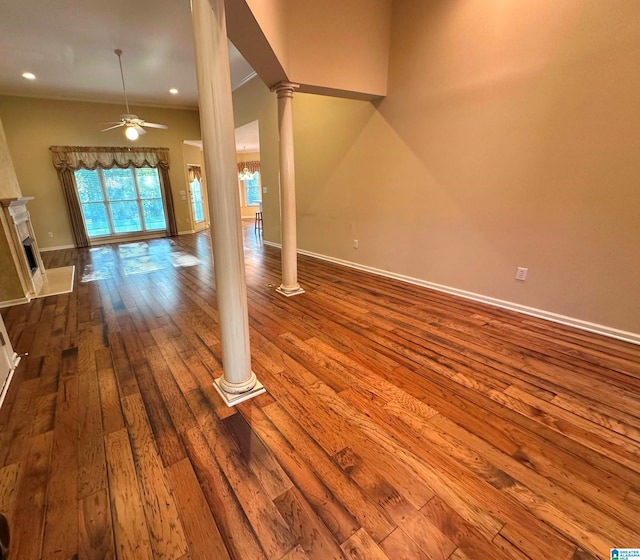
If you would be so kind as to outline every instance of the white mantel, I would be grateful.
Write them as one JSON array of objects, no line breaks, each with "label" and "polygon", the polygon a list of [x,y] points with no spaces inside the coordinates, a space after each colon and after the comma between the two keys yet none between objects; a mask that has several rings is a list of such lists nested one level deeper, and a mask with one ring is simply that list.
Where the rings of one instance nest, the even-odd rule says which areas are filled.
[{"label": "white mantel", "polygon": [[[27,204],[33,197],[0,198],[0,206],[2,210],[0,214],[1,227],[0,238],[0,263],[3,273],[0,282],[0,307],[27,302],[36,295],[41,288],[45,271],[31,222]],[[31,264],[27,256],[29,250],[32,256]],[[29,245],[29,249],[24,246]]]}]

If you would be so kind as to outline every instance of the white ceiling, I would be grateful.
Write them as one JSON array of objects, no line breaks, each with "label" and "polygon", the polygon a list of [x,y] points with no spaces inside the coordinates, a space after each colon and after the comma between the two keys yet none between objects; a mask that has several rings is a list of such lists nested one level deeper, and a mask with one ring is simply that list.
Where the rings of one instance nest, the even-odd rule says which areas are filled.
[{"label": "white ceiling", "polygon": [[[0,0],[0,94],[124,103],[117,56],[113,52],[117,47],[123,50],[122,60],[128,97],[130,105],[152,105],[170,107],[197,108],[197,93],[191,20],[189,0]],[[254,75],[253,70],[236,49],[229,43],[232,88],[236,88]],[[25,71],[33,72],[38,77],[34,82],[20,77]],[[172,86],[179,90],[179,95],[171,95],[168,91]]]},{"label": "white ceiling", "polygon": [[236,128],[235,132],[237,152],[260,152],[259,139],[259,121],[253,121],[243,126]]}]

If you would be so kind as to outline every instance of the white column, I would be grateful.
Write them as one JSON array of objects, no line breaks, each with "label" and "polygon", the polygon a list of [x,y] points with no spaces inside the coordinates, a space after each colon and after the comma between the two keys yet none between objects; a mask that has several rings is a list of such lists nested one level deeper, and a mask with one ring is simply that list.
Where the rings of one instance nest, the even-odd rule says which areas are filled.
[{"label": "white column", "polygon": [[223,376],[215,380],[214,386],[229,407],[265,391],[251,369],[247,298],[239,201],[232,97],[229,70],[224,0],[192,0],[192,18],[194,35],[201,130],[210,204],[211,232],[214,260],[217,305],[218,309],[223,363]]},{"label": "white column", "polygon": [[279,141],[280,183],[281,221],[282,248],[281,252],[282,274],[282,284],[275,290],[288,297],[304,293],[297,280],[297,246],[294,155],[292,106],[293,92],[299,85],[286,82],[281,82],[271,90],[277,94],[278,108]]}]

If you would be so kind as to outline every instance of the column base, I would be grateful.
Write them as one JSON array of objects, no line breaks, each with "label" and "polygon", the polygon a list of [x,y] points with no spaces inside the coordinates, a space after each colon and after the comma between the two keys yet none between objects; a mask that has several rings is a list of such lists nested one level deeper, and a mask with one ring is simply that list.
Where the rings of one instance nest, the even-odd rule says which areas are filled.
[{"label": "column base", "polygon": [[276,288],[276,290],[275,291],[287,297],[291,297],[297,295],[305,293],[305,290],[298,286],[297,288],[293,289],[290,290],[286,289],[281,285],[280,287]]},{"label": "column base", "polygon": [[216,390],[228,407],[231,407],[250,399],[258,395],[266,392],[265,388],[258,380],[251,390],[241,393],[230,393],[226,391],[220,386],[220,381],[224,378],[220,377],[215,379],[213,385]]}]

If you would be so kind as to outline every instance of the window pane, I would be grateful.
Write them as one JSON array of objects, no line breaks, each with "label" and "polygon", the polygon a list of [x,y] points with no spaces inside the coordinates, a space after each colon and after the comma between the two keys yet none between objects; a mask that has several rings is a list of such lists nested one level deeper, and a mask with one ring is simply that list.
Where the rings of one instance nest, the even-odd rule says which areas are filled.
[{"label": "window pane", "polygon": [[261,199],[260,196],[260,191],[259,172],[255,172],[253,178],[244,182],[245,186],[246,196],[246,202],[247,206],[255,206],[259,205]]},{"label": "window pane", "polygon": [[103,169],[103,175],[108,199],[112,201],[117,200],[135,200],[137,197],[133,179],[132,169],[122,169],[113,167],[113,169]]},{"label": "window pane", "polygon": [[112,220],[115,233],[124,233],[141,231],[142,229],[137,201],[124,201],[122,202],[112,202],[110,206]]},{"label": "window pane", "polygon": [[162,199],[158,198],[159,199],[143,200],[142,203],[143,212],[146,230],[161,230],[166,229],[166,223],[163,208]]},{"label": "window pane", "polygon": [[161,198],[160,183],[157,169],[153,168],[143,168],[137,169],[136,167],[135,171],[140,195],[140,198]]},{"label": "window pane", "polygon": [[194,213],[194,218],[195,222],[200,222],[204,221],[204,210],[202,201],[198,201],[194,201],[193,203]]},{"label": "window pane", "polygon": [[194,218],[195,222],[200,222],[204,221],[203,197],[202,196],[202,186],[199,180],[197,178],[190,183],[190,187],[192,203]]},{"label": "window pane", "polygon": [[110,234],[109,224],[105,207],[103,203],[86,203],[81,205],[88,236],[91,237],[102,236]]},{"label": "window pane", "polygon": [[92,171],[84,169],[75,170],[75,177],[79,198],[81,203],[90,202],[97,202],[103,200],[103,193],[101,188],[99,174],[97,169]]},{"label": "window pane", "polygon": [[147,168],[137,169],[133,167],[125,169],[115,168],[90,171],[83,169],[75,171],[76,184],[88,237],[101,237],[150,231],[166,231],[166,223],[160,179],[157,169]]}]

